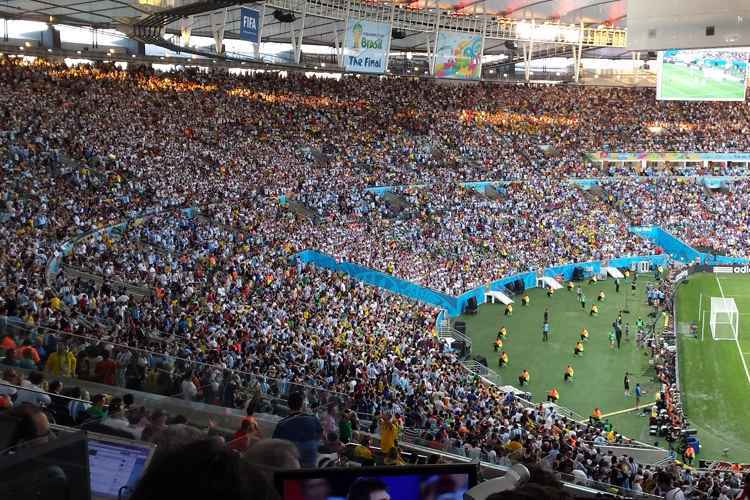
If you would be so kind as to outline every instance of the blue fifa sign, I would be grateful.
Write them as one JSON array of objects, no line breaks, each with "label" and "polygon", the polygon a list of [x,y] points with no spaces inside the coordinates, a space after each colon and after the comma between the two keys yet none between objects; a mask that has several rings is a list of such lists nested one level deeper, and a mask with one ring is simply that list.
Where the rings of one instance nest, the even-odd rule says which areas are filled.
[{"label": "blue fifa sign", "polygon": [[255,43],[259,43],[260,23],[259,12],[255,10],[243,7],[240,10],[240,39]]}]

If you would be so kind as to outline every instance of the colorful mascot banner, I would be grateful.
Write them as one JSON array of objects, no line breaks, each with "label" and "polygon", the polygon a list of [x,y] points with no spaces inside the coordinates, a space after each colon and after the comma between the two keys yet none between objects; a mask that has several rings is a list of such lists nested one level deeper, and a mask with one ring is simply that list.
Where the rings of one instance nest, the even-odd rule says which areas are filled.
[{"label": "colorful mascot banner", "polygon": [[346,71],[373,73],[385,73],[387,62],[387,56],[390,45],[390,38],[391,28],[389,23],[368,21],[351,18],[347,18],[346,31],[344,42],[344,67]]},{"label": "colorful mascot banner", "polygon": [[482,39],[481,34],[475,34],[447,31],[439,31],[437,38],[435,53],[434,77],[443,78],[466,79],[479,79],[481,75]]}]

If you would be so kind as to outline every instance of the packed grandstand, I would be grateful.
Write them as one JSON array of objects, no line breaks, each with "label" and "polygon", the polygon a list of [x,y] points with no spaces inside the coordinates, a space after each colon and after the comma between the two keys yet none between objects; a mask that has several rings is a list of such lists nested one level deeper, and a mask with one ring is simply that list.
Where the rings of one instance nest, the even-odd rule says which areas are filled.
[{"label": "packed grandstand", "polygon": [[[465,370],[458,355],[435,334],[438,309],[299,260],[296,253],[310,248],[454,296],[502,277],[565,263],[660,253],[654,243],[629,231],[630,226],[657,224],[691,245],[734,257],[747,255],[750,187],[745,179],[732,182],[723,189],[708,189],[696,175],[748,175],[739,164],[687,165],[640,170],[622,165],[603,166],[583,155],[596,150],[750,152],[750,108],[744,103],[672,102],[654,102],[654,89],[534,85],[446,85],[430,80],[353,77],[336,80],[259,73],[243,77],[185,71],[161,75],[147,69],[120,70],[108,65],[67,67],[49,62],[0,57],[0,159],[3,189],[0,210],[0,314],[4,317],[1,402],[21,414],[24,402],[45,404],[51,420],[77,426],[92,418],[138,439],[155,442],[168,454],[171,440],[198,440],[206,433],[184,430],[185,420],[139,409],[137,402],[110,401],[107,415],[100,397],[53,381],[74,379],[252,412],[285,414],[289,396],[304,391],[310,411],[319,417],[318,436],[336,461],[404,463],[391,434],[440,450],[501,465],[537,464],[583,481],[608,483],[635,493],[662,495],[679,485],[688,498],[727,498],[744,488],[739,470],[701,474],[670,464],[659,468],[601,451],[599,445],[628,442],[625,436],[529,403]],[[673,351],[651,345],[669,419],[679,429],[683,424],[680,408],[669,403],[677,394]],[[251,461],[269,464],[266,437],[250,419],[228,442]],[[494,197],[461,184],[480,179],[497,183]],[[317,465],[317,455],[304,447],[290,452],[304,465]],[[576,178],[604,177],[597,190],[583,190]],[[370,437],[379,438],[383,456],[372,455]],[[368,188],[393,185],[390,198]]]}]

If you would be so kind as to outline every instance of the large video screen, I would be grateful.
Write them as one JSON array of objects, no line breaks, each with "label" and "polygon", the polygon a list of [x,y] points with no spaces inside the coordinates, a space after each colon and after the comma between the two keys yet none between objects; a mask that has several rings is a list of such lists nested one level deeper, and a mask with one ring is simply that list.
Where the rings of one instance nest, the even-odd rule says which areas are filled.
[{"label": "large video screen", "polygon": [[680,50],[674,49],[659,52],[658,59],[657,99],[670,100],[743,101],[745,97],[748,53],[746,48],[728,48],[722,49]]},{"label": "large video screen", "polygon": [[477,483],[477,468],[475,464],[451,464],[431,466],[368,467],[339,469],[307,469],[277,472],[274,477],[277,490],[283,500],[463,500],[463,494]]}]

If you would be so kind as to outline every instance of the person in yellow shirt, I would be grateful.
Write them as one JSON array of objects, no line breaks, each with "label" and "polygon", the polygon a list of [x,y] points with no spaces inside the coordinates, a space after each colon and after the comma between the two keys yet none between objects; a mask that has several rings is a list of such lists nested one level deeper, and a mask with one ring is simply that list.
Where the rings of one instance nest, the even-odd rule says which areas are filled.
[{"label": "person in yellow shirt", "polygon": [[506,446],[506,447],[509,451],[514,452],[522,448],[523,446],[520,441],[520,437],[516,436],[514,436],[511,440]]},{"label": "person in yellow shirt", "polygon": [[498,359],[498,361],[499,367],[503,367],[507,365],[509,361],[509,357],[506,351],[502,351]]},{"label": "person in yellow shirt", "polygon": [[522,298],[522,305],[524,306],[528,306],[530,301],[530,298],[528,294],[526,293],[525,292]]},{"label": "person in yellow shirt", "polygon": [[570,292],[572,292],[574,288],[574,283],[572,281],[568,281],[567,286],[567,290]]},{"label": "person in yellow shirt", "polygon": [[606,298],[605,293],[604,291],[600,291],[597,298],[598,301],[603,302],[605,299]]},{"label": "person in yellow shirt", "polygon": [[573,380],[572,379],[574,374],[574,370],[572,366],[573,365],[568,364],[564,372],[564,382],[568,382]]},{"label": "person in yellow shirt", "polygon": [[499,330],[497,334],[497,338],[499,338],[504,339],[507,335],[507,328],[504,326],[502,326]]},{"label": "person in yellow shirt", "polygon": [[588,330],[586,328],[582,328],[581,332],[580,333],[580,339],[582,342],[586,342],[588,340],[589,334]]},{"label": "person in yellow shirt", "polygon": [[592,304],[590,312],[590,316],[594,316],[598,315],[598,308],[597,304]]},{"label": "person in yellow shirt", "polygon": [[577,341],[574,350],[574,355],[577,356],[582,356],[584,351],[584,347],[582,342],[581,341]]},{"label": "person in yellow shirt", "polygon": [[512,316],[513,309],[512,304],[510,304],[510,303],[506,305],[504,314],[506,315],[504,316]]},{"label": "person in yellow shirt", "polygon": [[389,413],[383,413],[379,420],[380,446],[383,453],[387,455],[390,449],[394,447],[399,430],[399,426],[397,420]]},{"label": "person in yellow shirt", "polygon": [[524,369],[521,373],[518,378],[519,385],[522,386],[524,385],[528,385],[530,378],[529,373],[527,369]]},{"label": "person in yellow shirt", "polygon": [[363,434],[360,438],[359,444],[355,447],[352,453],[354,458],[363,461],[368,462],[373,460],[373,454],[370,448],[370,437]]},{"label": "person in yellow shirt", "polygon": [[59,297],[55,296],[53,296],[50,300],[50,308],[56,311],[58,311],[61,309],[62,303]]},{"label": "person in yellow shirt", "polygon": [[498,336],[495,341],[494,344],[494,351],[497,352],[502,348],[503,344],[503,343],[502,339]]},{"label": "person in yellow shirt", "polygon": [[75,376],[77,363],[76,357],[64,343],[61,342],[57,344],[57,351],[50,354],[45,364],[45,371],[46,371],[56,377],[71,377]]},{"label": "person in yellow shirt", "polygon": [[400,455],[400,451],[398,447],[394,446],[390,450],[384,459],[384,464],[390,466],[401,465],[405,465],[406,463],[402,456]]}]

